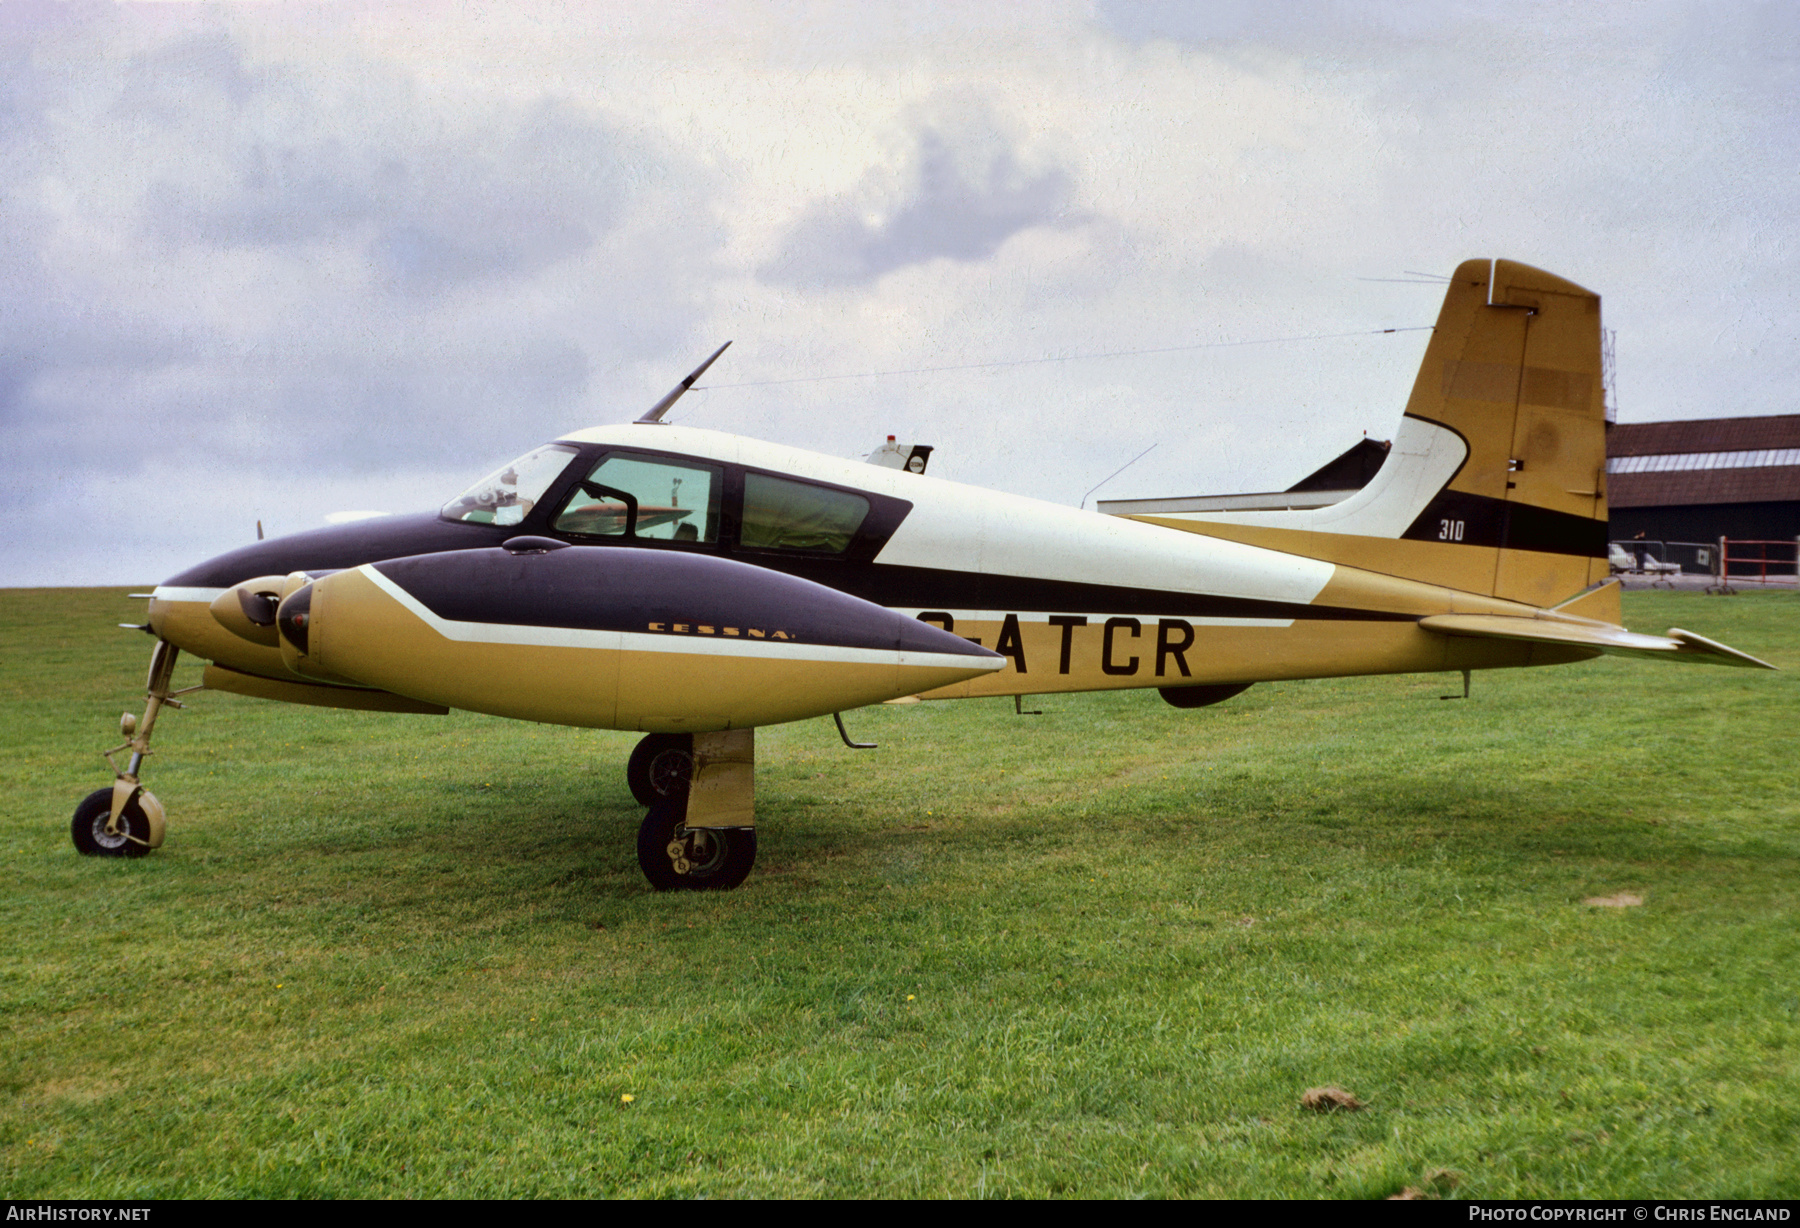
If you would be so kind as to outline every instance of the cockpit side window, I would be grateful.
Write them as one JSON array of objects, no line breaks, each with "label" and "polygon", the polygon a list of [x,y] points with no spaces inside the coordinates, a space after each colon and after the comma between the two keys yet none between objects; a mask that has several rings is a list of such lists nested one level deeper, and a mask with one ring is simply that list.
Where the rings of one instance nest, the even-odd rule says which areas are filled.
[{"label": "cockpit side window", "polygon": [[821,554],[844,554],[870,511],[870,501],[862,496],[822,486],[746,472],[740,540],[744,548],[790,550]]},{"label": "cockpit side window", "polygon": [[441,516],[447,520],[506,526],[519,524],[528,516],[544,493],[569,464],[577,449],[567,444],[553,444],[538,448],[485,477],[441,509]]},{"label": "cockpit side window", "polygon": [[723,471],[716,467],[633,453],[613,452],[604,457],[575,488],[551,526],[555,531],[577,535],[677,542],[712,543],[718,542]]}]

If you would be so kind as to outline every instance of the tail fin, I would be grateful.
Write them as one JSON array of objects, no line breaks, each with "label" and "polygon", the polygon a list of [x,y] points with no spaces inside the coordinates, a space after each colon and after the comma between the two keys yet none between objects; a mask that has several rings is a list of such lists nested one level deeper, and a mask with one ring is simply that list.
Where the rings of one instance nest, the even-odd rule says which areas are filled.
[{"label": "tail fin", "polygon": [[1138,518],[1545,608],[1606,578],[1605,423],[1599,296],[1571,282],[1512,260],[1470,260],[1456,270],[1389,457],[1368,487],[1326,508],[1285,511],[1182,513]]},{"label": "tail fin", "polygon": [[1489,271],[1484,261],[1465,262],[1457,271],[1406,411],[1407,417],[1436,423],[1463,436],[1468,458],[1401,536],[1413,540],[1457,540],[1499,550],[1490,594],[1543,607],[1607,576],[1607,510],[1604,491],[1605,423],[1599,296],[1577,285],[1524,264],[1500,260]]}]

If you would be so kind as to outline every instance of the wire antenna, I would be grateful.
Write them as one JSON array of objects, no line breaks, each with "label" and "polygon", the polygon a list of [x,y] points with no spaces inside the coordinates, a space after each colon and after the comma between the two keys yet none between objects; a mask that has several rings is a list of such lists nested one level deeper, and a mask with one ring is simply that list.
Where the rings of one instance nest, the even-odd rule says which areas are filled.
[{"label": "wire antenna", "polygon": [[1231,348],[1403,333],[1417,331],[1431,331],[1434,326],[1410,326],[1321,334],[1201,343],[1167,347],[972,363],[933,367],[798,377],[725,384],[707,385],[702,391],[757,387],[851,379],[860,379],[963,371],[1177,353],[1201,350]]},{"label": "wire antenna", "polygon": [[1140,460],[1159,444],[1154,443],[1107,477],[1084,494],[1078,507],[1084,508],[1086,498]]}]

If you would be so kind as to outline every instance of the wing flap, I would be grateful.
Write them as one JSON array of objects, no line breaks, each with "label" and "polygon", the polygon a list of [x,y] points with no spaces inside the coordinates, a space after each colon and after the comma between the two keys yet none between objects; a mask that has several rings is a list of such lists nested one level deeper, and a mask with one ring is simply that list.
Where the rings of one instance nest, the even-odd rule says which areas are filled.
[{"label": "wing flap", "polygon": [[1446,614],[1423,617],[1418,624],[1425,630],[1445,635],[1591,647],[1607,653],[1668,661],[1766,669],[1777,668],[1759,659],[1680,628],[1671,629],[1666,637],[1629,632],[1621,628],[1538,618],[1479,614]]}]

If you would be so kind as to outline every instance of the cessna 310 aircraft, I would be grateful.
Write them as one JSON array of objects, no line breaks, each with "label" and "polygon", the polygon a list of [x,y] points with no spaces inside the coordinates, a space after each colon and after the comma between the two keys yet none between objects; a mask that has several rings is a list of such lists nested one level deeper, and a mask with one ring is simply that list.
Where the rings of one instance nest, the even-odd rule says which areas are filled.
[{"label": "cessna 310 aircraft", "polygon": [[159,709],[178,702],[169,682],[179,650],[207,659],[202,688],[304,704],[428,714],[455,708],[542,722],[644,732],[627,774],[647,812],[638,837],[639,863],[655,888],[732,888],[755,860],[754,729],[902,697],[953,698],[1153,686],[1183,709],[1220,702],[1263,680],[1491,668],[1570,663],[1610,652],[1665,661],[1773,668],[1683,629],[1658,637],[1623,630],[1617,581],[1609,580],[1599,296],[1526,264],[1475,259],[1456,270],[1389,456],[1369,485],[1335,505],[1297,510],[1106,516],[923,476],[929,450],[888,448],[863,463],[660,421],[718,352],[635,423],[576,432],[529,452],[434,513],[362,521],[247,546],[184,571],[155,589],[144,629],[155,636],[143,717],[122,720],[130,764],[76,809],[71,834],[82,853],[135,857],[163,843],[164,809],[138,780]]}]

